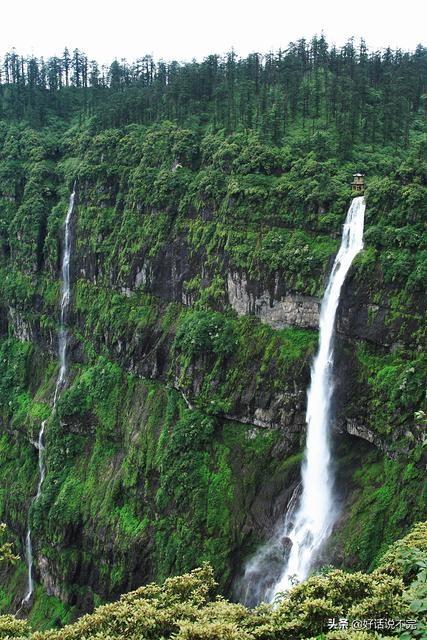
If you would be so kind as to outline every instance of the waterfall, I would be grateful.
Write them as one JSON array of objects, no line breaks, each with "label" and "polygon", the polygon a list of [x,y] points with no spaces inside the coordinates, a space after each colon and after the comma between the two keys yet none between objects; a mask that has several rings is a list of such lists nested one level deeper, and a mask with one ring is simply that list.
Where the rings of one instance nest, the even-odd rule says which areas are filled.
[{"label": "waterfall", "polygon": [[67,320],[71,289],[70,288],[70,269],[71,247],[71,234],[70,225],[71,219],[74,209],[76,183],[74,183],[73,190],[70,197],[64,228],[64,248],[61,273],[61,292],[60,315],[59,342],[59,372],[57,380],[53,404],[53,408],[55,408],[58,396],[66,380],[67,368],[67,349],[68,337]]},{"label": "waterfall", "polygon": [[[66,381],[67,369],[67,347],[68,339],[67,320],[70,297],[70,268],[71,246],[71,234],[70,225],[74,207],[76,183],[74,183],[70,199],[64,226],[64,248],[62,261],[61,278],[60,321],[58,347],[59,370],[56,382],[52,411],[54,411],[61,391]],[[32,537],[30,517],[32,507],[39,500],[46,473],[44,435],[47,420],[44,420],[41,425],[37,442],[32,442],[38,450],[38,457],[39,477],[36,495],[32,498],[28,518],[28,527],[26,537],[26,558],[28,569],[28,575],[27,592],[21,603],[21,607],[30,602],[34,591],[33,568],[33,556]]]},{"label": "waterfall", "polygon": [[[34,443],[38,451],[39,481],[38,479],[37,491],[31,502],[31,506],[39,499],[46,472],[44,461],[44,435],[46,420],[44,420],[41,425],[38,437],[38,441]],[[33,569],[33,559],[31,533],[30,523],[28,520],[28,526],[26,538],[26,554],[28,569],[28,590],[21,604],[27,603],[31,597],[34,589],[33,576],[32,577]]]},{"label": "waterfall", "polygon": [[[363,249],[363,236],[365,203],[364,196],[353,198],[344,224],[341,245],[335,260],[321,305],[319,329],[319,347],[311,371],[311,381],[307,396],[307,409],[306,414],[307,432],[305,456],[302,468],[302,487],[295,492],[289,505],[286,516],[269,543],[264,546],[247,565],[241,587],[241,593],[246,595],[245,601],[250,605],[263,600],[273,601],[278,593],[288,590],[295,581],[301,581],[307,578],[320,549],[329,536],[338,514],[334,502],[330,446],[331,402],[333,391],[333,356],[335,319],[341,291],[346,275],[355,257]],[[273,575],[262,575],[262,570],[272,571]],[[280,556],[280,569],[278,570],[278,556]]]}]

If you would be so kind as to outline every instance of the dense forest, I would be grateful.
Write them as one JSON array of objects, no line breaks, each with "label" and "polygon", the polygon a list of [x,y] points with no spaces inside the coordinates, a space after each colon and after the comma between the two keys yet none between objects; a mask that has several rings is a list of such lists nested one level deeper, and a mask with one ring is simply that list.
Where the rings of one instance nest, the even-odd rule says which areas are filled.
[{"label": "dense forest", "polygon": [[412,53],[389,49],[379,52],[369,53],[363,41],[357,47],[351,39],[341,48],[329,47],[324,37],[293,43],[284,51],[262,55],[256,52],[241,60],[233,51],[223,58],[216,55],[210,56],[200,63],[156,62],[149,55],[132,64],[116,60],[108,67],[101,67],[78,50],[48,59],[24,58],[15,52],[8,53],[3,60],[0,81],[0,117],[8,119],[25,119],[34,127],[44,126],[54,118],[68,118],[78,113],[82,117],[93,116],[94,131],[109,127],[118,127],[133,123],[148,125],[165,119],[194,127],[208,125],[227,132],[251,130],[259,131],[265,141],[279,146],[296,122],[307,132],[323,130],[337,131],[341,153],[358,140],[372,144],[408,145],[410,127],[414,114],[418,113],[427,75],[427,51],[421,45]]},{"label": "dense forest", "polygon": [[[0,637],[234,640],[298,638],[365,639],[397,634],[397,629],[327,630],[327,618],[416,618],[416,626],[401,630],[402,639],[421,638],[425,630],[425,523],[423,447],[426,421],[425,284],[427,277],[427,143],[426,134],[427,50],[420,45],[412,52],[387,49],[373,53],[351,40],[339,49],[317,37],[290,44],[284,51],[241,58],[234,53],[186,63],[155,61],[149,55],[131,64],[121,59],[104,68],[78,50],[44,60],[9,52],[0,64],[0,521],[0,589],[0,631]],[[319,306],[340,240],[343,221],[353,195],[349,184],[358,170],[366,175],[364,249],[356,258],[343,287],[337,318],[332,440],[340,515],[313,576],[290,592],[276,609],[264,604],[252,610],[236,602],[244,563],[267,541],[299,483],[305,440],[306,394],[318,341]],[[67,328],[68,380],[56,398],[64,226],[67,210],[71,212],[71,295]],[[35,590],[28,604],[21,606],[27,583],[26,540],[28,526],[32,526]],[[41,423],[45,424],[45,476],[39,498],[34,501],[40,476],[37,440]],[[62,630],[44,631],[67,624],[96,609],[95,613]]]}]

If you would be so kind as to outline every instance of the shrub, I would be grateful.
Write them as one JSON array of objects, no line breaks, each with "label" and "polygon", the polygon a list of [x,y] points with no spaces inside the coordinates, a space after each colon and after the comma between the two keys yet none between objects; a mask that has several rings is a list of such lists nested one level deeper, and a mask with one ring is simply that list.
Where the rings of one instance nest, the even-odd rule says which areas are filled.
[{"label": "shrub", "polygon": [[182,318],[178,327],[175,340],[175,348],[190,358],[194,356],[206,353],[211,353],[217,356],[227,356],[233,351],[236,345],[233,329],[232,321],[227,318],[222,314],[217,312],[200,310],[186,313]]}]

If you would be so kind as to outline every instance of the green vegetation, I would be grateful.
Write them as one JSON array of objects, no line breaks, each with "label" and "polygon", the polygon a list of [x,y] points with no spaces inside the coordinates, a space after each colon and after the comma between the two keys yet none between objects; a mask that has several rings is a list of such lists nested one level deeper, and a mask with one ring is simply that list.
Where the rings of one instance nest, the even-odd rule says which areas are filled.
[{"label": "green vegetation", "polygon": [[[370,574],[350,573],[334,570],[325,575],[314,576],[294,587],[278,601],[276,609],[266,604],[249,611],[243,605],[233,604],[215,594],[216,588],[212,569],[208,564],[188,574],[166,580],[162,586],[150,584],[122,597],[119,602],[99,607],[94,613],[59,631],[32,633],[29,625],[10,616],[0,616],[0,637],[39,640],[112,640],[125,638],[129,640],[164,640],[171,638],[183,640],[280,640],[285,637],[294,640],[313,638],[348,640],[365,640],[397,636],[387,628],[379,633],[367,631],[328,631],[328,619],[347,619],[350,629],[354,620],[411,620],[415,614],[425,615],[426,554],[427,524],[423,523],[417,526],[408,536],[391,547],[384,557],[379,568]],[[426,628],[425,619],[399,637],[407,639],[423,637]]]},{"label": "green vegetation", "polygon": [[[357,48],[351,38],[341,49],[329,46],[323,35],[308,41],[301,39],[278,52],[265,55],[254,53],[240,60],[233,51],[222,57],[213,54],[200,63],[156,62],[148,55],[132,64],[115,60],[110,66],[107,74],[101,72],[99,65],[77,49],[48,59],[24,58],[13,51],[5,55],[0,90],[0,116],[6,119],[27,119],[38,128],[55,118],[68,118],[79,112],[92,116],[95,130],[135,123],[147,125],[164,120],[174,120],[195,127],[209,123],[228,132],[251,129],[259,131],[271,143],[279,145],[297,124],[306,132],[325,130],[336,131],[339,137],[338,149],[343,155],[358,138],[369,145],[387,142],[397,144],[408,141],[412,114],[417,110],[423,91],[421,80],[425,76],[426,49],[419,45],[414,53],[398,51],[368,52],[363,39]],[[258,153],[257,162],[271,162],[271,156]],[[176,144],[176,155],[181,162],[181,144]],[[245,166],[254,167],[253,161],[248,160]]]},{"label": "green vegetation", "polygon": [[354,478],[358,487],[348,511],[348,518],[338,535],[334,537],[332,544],[342,545],[345,565],[352,565],[371,570],[376,567],[386,548],[406,530],[409,522],[420,520],[424,517],[426,500],[423,469],[420,463],[421,453],[419,448],[413,455],[410,462],[385,459],[373,452],[366,457],[363,464],[356,472]]},{"label": "green vegetation", "polygon": [[[277,439],[277,433],[259,430],[254,440],[253,426],[230,425],[196,410],[188,409],[178,393],[155,383],[146,382],[124,373],[117,365],[101,356],[90,366],[73,367],[72,382],[60,397],[56,412],[49,418],[46,430],[47,472],[42,495],[31,511],[33,539],[44,541],[39,550],[61,582],[68,585],[68,597],[77,598],[80,590],[69,574],[77,572],[83,577],[93,569],[93,558],[100,557],[98,590],[87,590],[91,599],[125,591],[134,579],[133,573],[143,560],[149,575],[159,579],[197,565],[200,560],[209,560],[218,572],[223,586],[230,584],[231,561],[245,514],[241,504],[246,492],[254,493],[257,479],[265,466]],[[20,503],[27,504],[33,494],[38,460],[20,434],[17,439],[5,432],[3,439],[1,482],[4,488],[1,514],[25,528],[25,512],[18,513]],[[66,612],[58,613],[50,600],[44,601],[43,591],[37,591],[34,622],[38,627],[45,610],[50,620],[66,620]],[[32,424],[39,403],[38,396],[20,411],[20,425]],[[82,551],[79,540],[70,539],[70,531],[80,531],[91,546],[90,555]],[[108,563],[103,560],[108,539],[114,539],[115,554]],[[270,467],[278,485],[284,473],[273,456]],[[23,344],[9,338],[3,346],[13,352]],[[237,456],[240,460],[240,471],[245,474],[238,480],[234,464]],[[17,472],[11,473],[16,459],[25,460]],[[149,553],[144,559],[138,556],[145,545]],[[40,389],[54,389],[44,380]]]},{"label": "green vegetation", "polygon": [[425,396],[423,385],[427,372],[427,359],[425,353],[420,353],[419,350],[412,352],[408,350],[396,350],[392,353],[381,353],[366,344],[359,344],[357,352],[358,359],[361,365],[360,370],[360,382],[366,383],[371,399],[370,424],[376,432],[390,434],[397,433],[399,425],[406,424],[410,419],[414,420],[417,407],[422,406]]},{"label": "green vegetation", "polygon": [[[419,489],[422,478],[420,428],[424,420],[425,335],[423,287],[427,273],[427,252],[423,223],[427,200],[424,116],[426,50],[368,53],[364,44],[330,48],[322,37],[291,44],[285,52],[239,59],[233,53],[188,64],[155,62],[148,57],[134,64],[113,62],[106,76],[79,51],[44,61],[9,53],[3,62],[0,86],[0,513],[22,558],[28,515],[34,532],[34,553],[49,573],[43,576],[36,562],[37,589],[29,621],[40,630],[70,622],[74,616],[152,580],[166,582],[164,587],[149,587],[67,630],[70,638],[97,620],[100,637],[117,637],[121,625],[108,627],[109,613],[135,597],[142,605],[134,618],[151,616],[151,628],[129,627],[129,637],[250,638],[309,637],[323,632],[319,617],[370,612],[375,602],[385,615],[409,613],[409,598],[417,600],[423,575],[409,584],[402,573],[389,573],[382,593],[377,571],[368,575],[335,573],[313,578],[274,612],[265,607],[253,612],[206,595],[213,576],[207,568],[175,580],[169,578],[210,562],[223,594],[228,594],[245,558],[270,534],[276,504],[283,504],[298,480],[309,369],[317,344],[315,320],[304,317],[306,302],[315,310],[336,252],[355,169],[367,173],[365,250],[359,255],[345,285],[337,363],[348,357],[348,398],[341,412],[366,428],[374,444],[361,463],[357,438],[348,447],[348,507],[336,534],[341,562],[355,570],[377,568],[385,548],[426,515]],[[72,296],[69,320],[70,377],[54,412],[51,407],[56,375],[56,345],[63,217],[74,180],[78,188],[72,224]],[[15,611],[26,575],[23,561],[1,574],[0,610]],[[31,507],[38,474],[37,452],[32,443],[46,419],[46,476],[40,501]],[[263,322],[282,300],[291,301],[299,316],[286,315],[271,326]],[[4,633],[30,633],[25,623],[2,618]],[[232,283],[242,286],[233,302]],[[46,594],[47,583],[62,599]]]},{"label": "green vegetation", "polygon": [[11,542],[5,541],[7,527],[4,523],[0,523],[0,566],[6,563],[10,563],[12,564],[16,563],[20,558],[13,553],[13,547]]},{"label": "green vegetation", "polygon": [[33,629],[43,630],[62,626],[70,623],[75,616],[71,607],[65,604],[55,596],[47,596],[42,587],[38,586],[36,590],[35,599],[35,603],[28,617],[28,622]]},{"label": "green vegetation", "polygon": [[231,320],[227,320],[222,314],[216,312],[202,311],[198,311],[185,314],[178,327],[176,337],[176,349],[180,351],[186,356],[191,359],[193,356],[205,353],[215,354],[217,356],[225,356],[231,353],[234,349],[237,343],[233,333],[233,325]]}]

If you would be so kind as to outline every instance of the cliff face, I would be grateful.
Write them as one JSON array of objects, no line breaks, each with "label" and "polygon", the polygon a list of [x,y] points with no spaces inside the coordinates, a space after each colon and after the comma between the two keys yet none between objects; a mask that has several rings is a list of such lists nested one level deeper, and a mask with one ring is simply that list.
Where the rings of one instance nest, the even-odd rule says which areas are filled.
[{"label": "cliff face", "polygon": [[[261,159],[269,151],[259,142],[223,150],[224,139],[210,140],[211,154],[202,154],[192,133],[167,124],[164,128],[113,130],[65,144],[59,165],[41,138],[39,160],[22,159],[25,187],[19,190],[12,174],[0,189],[2,213],[1,354],[3,365],[0,389],[2,429],[1,514],[22,544],[31,497],[37,482],[37,454],[31,444],[43,419],[48,417],[46,443],[47,474],[41,498],[32,511],[37,577],[47,593],[83,610],[145,582],[187,570],[208,558],[213,564],[224,591],[229,592],[246,556],[268,537],[298,481],[305,433],[305,404],[311,361],[316,349],[319,306],[349,200],[344,179],[310,202],[295,195],[308,178],[297,164]],[[373,564],[383,548],[422,516],[422,500],[415,489],[421,479],[419,426],[413,416],[421,405],[423,301],[417,264],[394,277],[394,249],[376,244],[375,231],[382,223],[385,207],[374,192],[367,195],[366,249],[355,262],[343,290],[338,316],[334,437],[338,495],[343,513],[323,560],[367,568]],[[50,409],[55,381],[61,230],[70,182],[77,178],[77,198],[72,231],[72,299],[70,319],[70,379],[53,416]],[[394,209],[403,211],[402,218],[416,218],[420,201],[406,202],[398,175],[391,196]],[[239,173],[239,156],[252,153],[252,165]],[[20,581],[16,576],[15,603],[20,599]],[[312,172],[325,170],[320,159]]]}]

